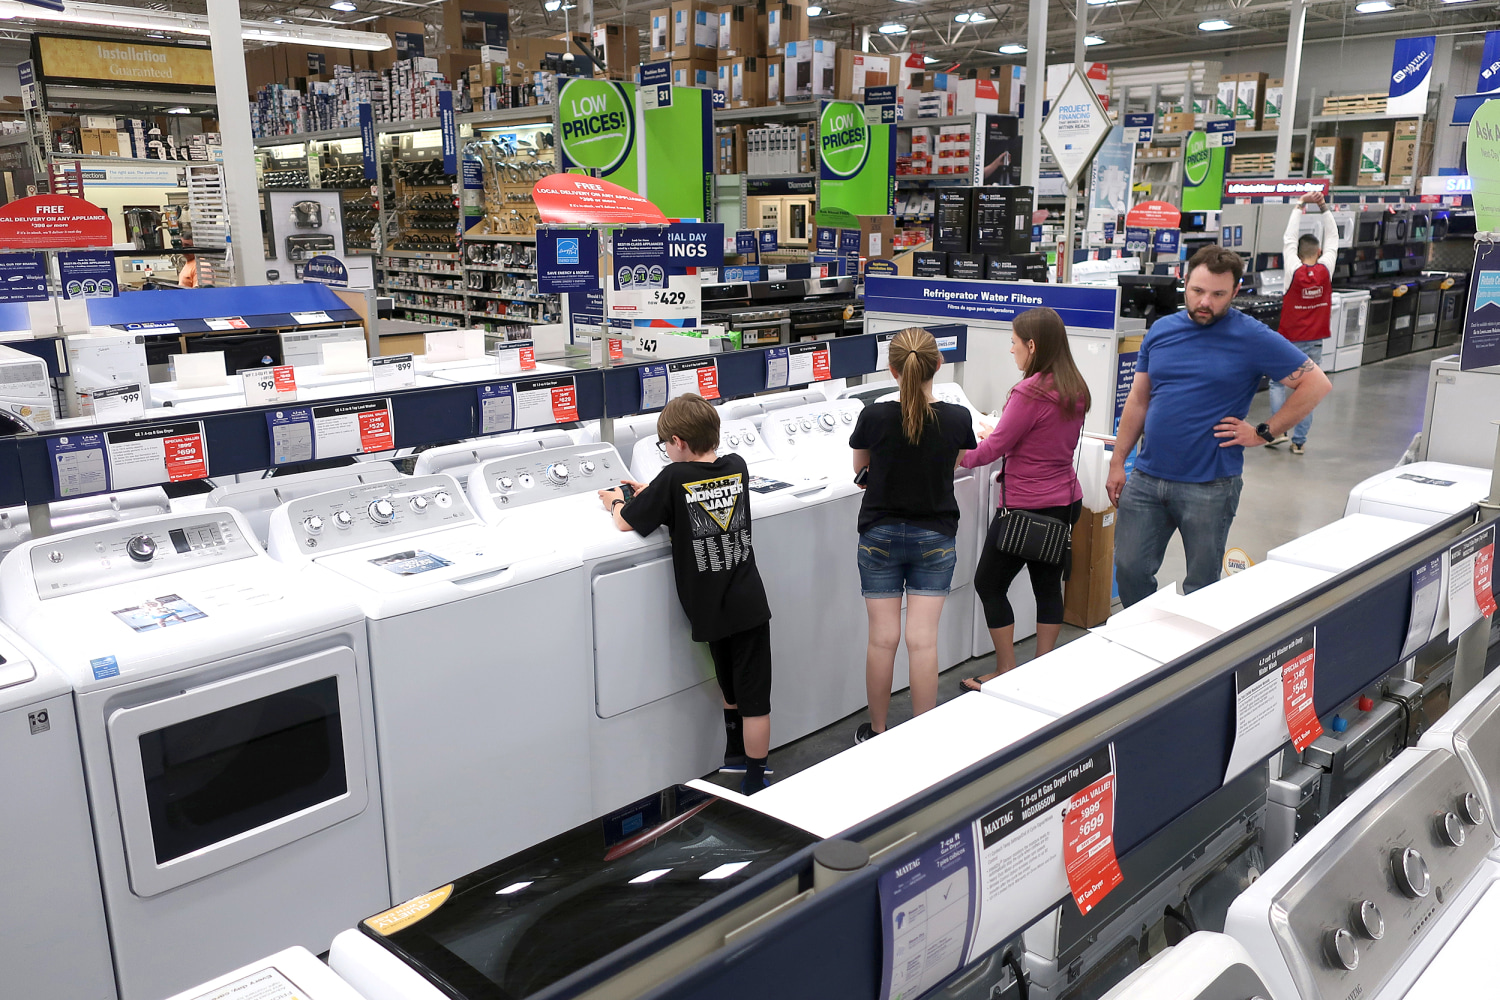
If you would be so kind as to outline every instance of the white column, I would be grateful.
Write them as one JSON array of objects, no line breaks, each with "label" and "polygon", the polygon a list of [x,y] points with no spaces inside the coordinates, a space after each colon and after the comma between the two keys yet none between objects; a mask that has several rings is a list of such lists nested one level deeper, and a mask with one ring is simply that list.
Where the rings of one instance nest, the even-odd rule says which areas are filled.
[{"label": "white column", "polygon": [[1049,0],[1030,0],[1028,18],[1025,114],[1022,125],[1023,144],[1021,185],[1034,187],[1038,185],[1042,142],[1040,132],[1046,73],[1046,43]]},{"label": "white column", "polygon": [[[1298,103],[1298,89],[1307,6],[1306,0],[1289,0],[1289,26],[1283,75],[1283,112],[1279,121],[1273,171],[1275,177],[1282,178],[1290,176],[1296,114]],[[1311,170],[1311,163],[1305,166]]]},{"label": "white column", "polygon": [[235,265],[235,280],[242,285],[266,284],[259,199],[254,162],[255,149],[251,129],[239,0],[206,0],[208,13],[219,121],[223,147],[223,170],[228,201]]}]

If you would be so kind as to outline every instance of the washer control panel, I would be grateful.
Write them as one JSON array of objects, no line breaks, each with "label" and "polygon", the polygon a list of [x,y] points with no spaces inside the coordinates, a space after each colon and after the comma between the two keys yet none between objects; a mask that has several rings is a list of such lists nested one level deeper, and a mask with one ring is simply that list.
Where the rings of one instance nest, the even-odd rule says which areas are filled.
[{"label": "washer control panel", "polygon": [[271,533],[273,554],[280,556],[279,547],[290,536],[297,550],[309,556],[319,556],[376,541],[477,521],[457,481],[445,473],[351,486],[292,500],[274,513]]},{"label": "washer control panel", "polygon": [[1465,718],[1452,724],[1442,719],[1422,737],[1420,745],[1442,747],[1453,750],[1478,784],[1474,801],[1466,804],[1457,813],[1462,820],[1482,816],[1478,822],[1487,823],[1492,830],[1500,831],[1500,816],[1496,816],[1496,806],[1500,801],[1500,698],[1490,695]]},{"label": "washer control panel", "polygon": [[762,421],[761,428],[765,441],[776,457],[785,458],[835,456],[848,451],[848,441],[863,405],[858,400],[846,398],[768,412]]},{"label": "washer control panel", "polygon": [[1461,761],[1446,751],[1426,752],[1407,773],[1382,792],[1272,897],[1271,925],[1306,1000],[1336,1000],[1374,996],[1470,878],[1484,865],[1486,856],[1495,844],[1473,783]]},{"label": "washer control panel", "polygon": [[254,546],[241,531],[237,520],[225,510],[210,510],[188,514],[171,514],[106,525],[93,529],[49,537],[36,543],[30,552],[30,566],[40,600],[183,570],[257,555]]},{"label": "washer control panel", "polygon": [[469,496],[475,505],[504,510],[562,497],[595,492],[618,485],[623,477],[630,477],[630,472],[611,443],[592,443],[498,458],[482,464],[471,471],[468,483]]}]

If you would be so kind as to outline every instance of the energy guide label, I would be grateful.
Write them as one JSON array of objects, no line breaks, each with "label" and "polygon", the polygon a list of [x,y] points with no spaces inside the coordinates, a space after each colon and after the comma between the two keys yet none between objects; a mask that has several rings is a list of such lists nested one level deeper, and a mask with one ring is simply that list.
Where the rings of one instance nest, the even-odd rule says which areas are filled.
[{"label": "energy guide label", "polygon": [[572,375],[531,379],[512,383],[515,429],[521,429],[578,421],[576,381]]},{"label": "energy guide label", "polygon": [[477,391],[480,411],[482,434],[493,434],[507,432],[515,429],[513,391],[510,383],[480,386]]},{"label": "energy guide label", "polygon": [[109,487],[105,456],[105,445],[103,432],[95,432],[49,438],[47,442],[52,472],[55,495],[62,499],[85,496],[108,491]]},{"label": "energy guide label", "polygon": [[104,432],[111,487],[116,490],[123,490],[167,483],[207,478],[208,470],[203,424],[198,421]]}]

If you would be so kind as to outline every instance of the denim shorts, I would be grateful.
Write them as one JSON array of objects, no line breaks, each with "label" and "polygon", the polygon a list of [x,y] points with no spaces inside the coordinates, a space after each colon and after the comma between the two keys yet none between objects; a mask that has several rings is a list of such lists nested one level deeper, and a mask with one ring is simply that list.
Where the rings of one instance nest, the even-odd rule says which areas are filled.
[{"label": "denim shorts", "polygon": [[905,594],[915,596],[948,596],[957,559],[955,539],[934,531],[899,523],[879,524],[859,536],[858,563],[863,598],[899,598]]}]

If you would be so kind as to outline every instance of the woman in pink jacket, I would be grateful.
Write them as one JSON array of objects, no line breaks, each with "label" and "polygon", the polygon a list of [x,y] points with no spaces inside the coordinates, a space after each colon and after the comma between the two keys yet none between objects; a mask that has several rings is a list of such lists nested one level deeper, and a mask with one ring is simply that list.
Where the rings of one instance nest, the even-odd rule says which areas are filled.
[{"label": "woman in pink jacket", "polygon": [[[1037,307],[1019,315],[1014,320],[1011,353],[1024,378],[1011,390],[998,424],[975,449],[964,453],[960,465],[973,469],[1004,458],[1004,492],[996,502],[1013,510],[1026,510],[1074,524],[1080,515],[1082,493],[1074,468],[1074,456],[1090,401],[1089,391],[1071,356],[1065,325],[1056,311]],[[981,683],[1015,667],[1014,614],[1006,596],[1009,586],[1024,566],[1029,572],[1037,607],[1037,656],[1055,648],[1063,620],[1063,564],[1028,562],[996,549],[999,516],[991,524],[975,575],[975,585],[996,650],[996,673],[963,680],[964,689],[976,691]]]}]

